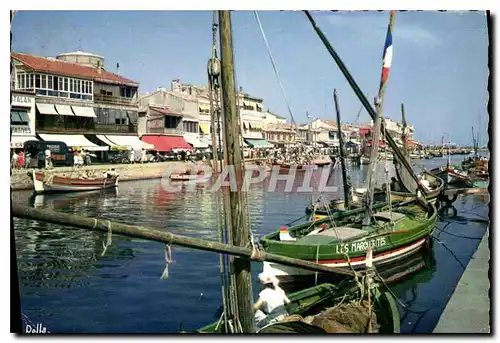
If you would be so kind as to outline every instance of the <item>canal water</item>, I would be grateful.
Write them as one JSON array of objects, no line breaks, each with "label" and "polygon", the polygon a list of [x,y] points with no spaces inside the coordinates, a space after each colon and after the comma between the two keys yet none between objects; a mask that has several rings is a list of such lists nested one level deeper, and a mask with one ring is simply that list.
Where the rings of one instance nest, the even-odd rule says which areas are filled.
[{"label": "canal water", "polygon": [[[21,295],[21,307],[24,324],[41,324],[52,333],[163,333],[193,330],[218,319],[217,311],[221,303],[218,254],[175,246],[172,247],[172,258],[175,262],[169,265],[169,277],[165,281],[160,279],[165,266],[165,249],[163,244],[114,235],[105,255],[101,256],[106,234],[70,228],[35,221],[14,219]],[[418,271],[390,285],[390,289],[400,300],[401,328],[404,333],[418,332],[427,334],[432,331],[488,225],[488,196],[468,196],[459,198],[438,223],[434,234],[432,251],[418,255],[403,268]],[[15,203],[151,227],[181,235],[215,240],[217,236],[214,194],[202,186],[190,191],[166,192],[160,180],[121,183],[118,189],[104,192],[31,197],[31,192],[14,192]],[[311,201],[311,193],[299,193],[295,184],[291,193],[285,192],[284,182],[279,182],[275,191],[269,191],[265,183],[253,185],[247,194],[253,235],[257,238],[303,216],[305,208]],[[362,186],[367,174],[367,166],[349,168],[354,184]],[[415,169],[439,167],[446,159],[417,160]],[[252,263],[255,296],[258,290],[257,275],[261,270],[261,263]],[[340,168],[330,180],[330,184],[341,184]],[[342,188],[335,194],[325,194],[326,198],[341,198]],[[463,156],[453,156],[453,160],[458,164]],[[379,180],[385,180],[382,164],[381,169]]]}]

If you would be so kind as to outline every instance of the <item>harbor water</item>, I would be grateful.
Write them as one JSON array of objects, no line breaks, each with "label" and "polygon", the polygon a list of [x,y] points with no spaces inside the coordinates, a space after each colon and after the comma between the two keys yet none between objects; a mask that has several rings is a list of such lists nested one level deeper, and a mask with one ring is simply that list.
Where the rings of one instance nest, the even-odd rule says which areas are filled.
[{"label": "harbor water", "polygon": [[[106,234],[16,218],[14,222],[21,297],[21,307],[24,324],[42,325],[52,333],[164,333],[194,330],[218,319],[217,311],[221,303],[218,256],[214,253],[172,246],[172,263],[168,265],[169,277],[165,280],[159,279],[165,267],[165,245],[158,243],[114,235],[105,255],[101,256]],[[388,286],[400,301],[401,332],[431,333],[488,226],[488,197],[483,195],[459,196],[453,208],[447,209],[437,225],[433,235],[431,251],[407,268],[417,271]],[[32,196],[30,191],[14,192],[13,201],[23,205],[107,219],[130,224],[146,226],[180,235],[217,240],[214,194],[202,186],[180,192],[167,192],[159,179],[122,183],[118,189],[104,192],[58,195]],[[255,239],[303,216],[306,207],[317,194],[284,191],[283,182],[279,182],[275,191],[269,191],[265,183],[253,185],[247,193],[252,230]],[[353,184],[362,186],[367,174],[368,166],[350,167]],[[431,169],[444,163],[445,158],[414,161],[416,170],[423,168]],[[263,266],[259,263],[252,263],[255,296],[258,291],[257,276]],[[341,175],[339,167],[329,183],[337,185],[341,183]],[[335,194],[324,194],[327,199],[342,198],[342,188]],[[464,156],[452,156],[453,161],[458,164]],[[378,180],[386,180],[382,167]]]}]

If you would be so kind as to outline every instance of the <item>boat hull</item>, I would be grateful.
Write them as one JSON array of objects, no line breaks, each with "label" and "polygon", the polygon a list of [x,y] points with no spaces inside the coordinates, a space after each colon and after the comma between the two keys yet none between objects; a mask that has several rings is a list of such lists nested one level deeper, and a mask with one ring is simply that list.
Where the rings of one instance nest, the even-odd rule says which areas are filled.
[{"label": "boat hull", "polygon": [[[406,258],[416,253],[424,246],[425,246],[426,238],[424,237],[405,246],[381,253],[373,255],[373,264],[377,267],[384,266]],[[279,278],[311,275],[315,275],[315,272],[298,268],[264,261],[263,264],[263,271],[271,274]],[[318,260],[317,263],[323,265],[334,268],[342,268],[350,270],[349,264],[344,258],[334,260]],[[355,258],[350,258],[350,264],[353,270],[364,270],[366,267],[366,256]]]},{"label": "boat hull", "polygon": [[[424,246],[428,237],[432,235],[437,219],[437,210],[430,202],[425,205],[419,200],[413,200],[409,202],[393,203],[391,211],[387,203],[376,204],[373,209],[376,220],[387,223],[392,221],[392,225],[382,230],[375,228],[362,229],[361,224],[352,224],[361,221],[365,212],[363,208],[342,212],[336,212],[322,219],[311,221],[288,228],[284,228],[266,235],[260,240],[264,249],[268,253],[306,260],[335,268],[361,269],[365,268],[366,250],[372,247],[374,264],[379,266],[399,261],[416,252]],[[266,262],[263,266],[265,270],[279,277],[286,276],[297,276],[311,274],[307,271]],[[336,224],[329,227],[332,221]]]},{"label": "boat hull", "polygon": [[[343,302],[345,303],[359,299],[358,286],[352,282],[345,287],[340,288],[332,284],[325,283],[295,292],[287,295],[291,303],[287,305],[287,312],[291,315],[299,315],[305,318],[305,316],[317,314],[325,308],[333,307]],[[400,333],[400,316],[397,307],[395,298],[388,292],[382,291],[377,288],[372,288],[372,295],[374,308],[380,327],[378,331],[381,334],[389,334]],[[267,330],[273,326],[288,325],[294,323],[289,321],[285,321],[269,325],[256,332],[259,333],[307,333],[303,330],[295,330],[291,329],[285,330]],[[215,322],[195,331],[198,333],[224,333],[224,328],[222,323]],[[308,330],[310,334],[313,331]],[[320,333],[319,331],[314,333]]]},{"label": "boat hull", "polygon": [[469,177],[456,173],[454,170],[450,169],[443,169],[445,170],[440,169],[436,169],[432,171],[433,175],[434,175],[440,178],[448,185],[465,185],[469,187],[472,187],[472,183]]},{"label": "boat hull", "polygon": [[41,172],[33,171],[32,174],[34,193],[38,194],[45,193],[57,193],[87,191],[99,190],[117,187],[118,185],[118,177],[90,179],[80,178],[72,178],[59,176],[55,175],[51,176]]}]

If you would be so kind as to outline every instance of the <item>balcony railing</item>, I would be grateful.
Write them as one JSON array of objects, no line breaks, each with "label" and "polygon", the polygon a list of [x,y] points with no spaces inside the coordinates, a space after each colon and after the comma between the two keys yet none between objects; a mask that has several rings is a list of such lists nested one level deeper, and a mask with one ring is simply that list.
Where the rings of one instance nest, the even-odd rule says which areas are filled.
[{"label": "balcony railing", "polygon": [[137,101],[133,98],[129,98],[116,96],[112,96],[100,94],[94,94],[94,102],[108,103],[122,105],[136,105]]},{"label": "balcony railing", "polygon": [[184,133],[184,131],[179,129],[167,128],[149,128],[148,131],[148,133],[153,134],[160,134],[177,135],[182,136]]},{"label": "balcony railing", "polygon": [[37,132],[48,133],[59,133],[63,132],[66,134],[89,134],[112,133],[137,133],[137,124],[126,125],[106,124],[96,124],[92,126],[76,128],[74,127],[66,127],[63,125],[55,126],[57,125],[52,125],[48,127],[37,125]]}]

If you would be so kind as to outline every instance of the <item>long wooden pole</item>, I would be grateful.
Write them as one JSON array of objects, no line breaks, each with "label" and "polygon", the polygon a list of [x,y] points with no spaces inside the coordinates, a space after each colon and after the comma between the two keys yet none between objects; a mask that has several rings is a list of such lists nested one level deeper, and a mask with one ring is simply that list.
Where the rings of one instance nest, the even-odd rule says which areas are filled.
[{"label": "long wooden pole", "polygon": [[[219,11],[220,38],[221,52],[221,75],[222,99],[224,110],[225,131],[228,167],[234,168],[237,187],[236,191],[229,192],[229,198],[232,226],[231,224],[233,244],[238,247],[246,247],[249,242],[249,230],[245,205],[240,188],[243,182],[244,167],[242,160],[239,135],[240,133],[236,99],[233,55],[231,18],[230,11]],[[254,332],[253,297],[251,277],[251,267],[250,260],[235,258],[233,262],[237,300],[237,312],[243,332],[248,333]]]},{"label": "long wooden pole", "polygon": [[[367,196],[367,205],[365,208],[365,215],[363,221],[363,226],[367,226],[371,224],[373,204],[376,171],[378,160],[378,149],[381,129],[382,129],[381,125],[383,113],[383,106],[385,91],[387,83],[388,74],[387,73],[384,80],[384,70],[385,66],[383,66],[382,76],[377,99],[376,100],[376,106],[377,110],[374,125],[374,132],[372,136],[372,147],[370,159],[370,167],[368,171],[368,188],[366,196]],[[395,18],[394,12],[391,12],[388,33],[392,32],[392,28],[394,24]],[[392,54],[392,49],[390,53]]]},{"label": "long wooden pole", "polygon": [[339,139],[341,164],[342,172],[344,187],[344,195],[345,207],[348,211],[350,208],[350,187],[349,183],[347,179],[347,174],[345,162],[345,158],[344,145],[341,128],[340,109],[339,110],[337,91],[338,90],[334,89],[334,100],[336,112],[337,122],[337,126]]},{"label": "long wooden pole", "polygon": [[[201,239],[172,234],[172,233],[141,226],[129,225],[117,222],[109,221],[112,233],[138,238],[173,244],[206,251],[216,252],[233,255],[248,261],[252,260],[252,249],[226,244],[215,241],[209,241]],[[36,209],[17,205],[13,205],[13,216],[19,218],[34,220],[95,231],[108,232],[108,220],[95,218],[43,209]],[[267,261],[300,268],[307,270],[328,273],[333,273],[341,275],[350,276],[355,275],[350,271],[345,269],[333,268],[307,261],[268,253],[263,251],[259,251],[258,256],[254,256],[254,260],[258,260]]]}]

